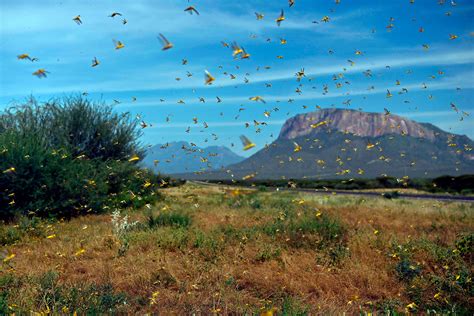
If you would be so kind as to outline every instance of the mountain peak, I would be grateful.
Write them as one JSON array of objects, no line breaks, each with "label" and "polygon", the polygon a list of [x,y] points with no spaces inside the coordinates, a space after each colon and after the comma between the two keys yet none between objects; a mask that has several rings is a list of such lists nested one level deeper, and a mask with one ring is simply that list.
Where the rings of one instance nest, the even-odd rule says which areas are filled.
[{"label": "mountain peak", "polygon": [[395,134],[427,139],[431,141],[435,140],[436,135],[436,131],[428,126],[416,122],[393,114],[363,112],[350,109],[331,109],[333,108],[297,115],[287,120],[283,126],[280,133],[279,138],[284,139],[292,139],[329,130],[335,130],[352,134],[363,137],[377,137],[389,134]]},{"label": "mountain peak", "polygon": [[146,156],[143,161],[143,164],[153,170],[165,174],[171,174],[219,169],[225,166],[242,161],[244,158],[238,155],[228,148],[224,146],[210,146],[202,148],[193,143],[189,143],[185,141],[176,141],[163,144],[158,144],[148,149]]}]

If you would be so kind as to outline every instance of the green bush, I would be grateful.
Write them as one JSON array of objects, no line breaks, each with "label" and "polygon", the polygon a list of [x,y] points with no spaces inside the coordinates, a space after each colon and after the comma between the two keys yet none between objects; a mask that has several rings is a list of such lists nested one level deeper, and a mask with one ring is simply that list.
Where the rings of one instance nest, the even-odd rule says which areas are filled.
[{"label": "green bush", "polygon": [[157,226],[167,226],[184,227],[188,227],[191,223],[191,217],[188,215],[175,212],[162,212],[157,216],[153,216],[151,213],[148,218],[148,225],[151,229]]},{"label": "green bush", "polygon": [[0,118],[0,134],[7,132],[15,132],[22,138],[27,138],[34,136],[38,147],[49,149],[63,149],[74,157],[85,155],[88,159],[115,160],[125,160],[135,153],[142,157],[144,150],[138,141],[142,133],[137,119],[132,119],[130,113],[119,114],[113,112],[113,108],[103,103],[95,103],[81,97],[71,97],[49,101],[40,105],[34,98],[30,98],[26,103],[14,106],[4,111]]},{"label": "green bush", "polygon": [[128,161],[133,155],[141,156],[144,151],[137,138],[141,135],[138,121],[131,118],[129,114],[115,114],[112,108],[103,104],[93,103],[81,98],[67,98],[39,105],[33,98],[25,104],[10,108],[0,115],[0,218],[9,220],[19,215],[69,218],[80,214],[97,213],[115,206],[124,206],[139,207],[156,199],[157,178],[150,172],[139,169],[136,160]]}]

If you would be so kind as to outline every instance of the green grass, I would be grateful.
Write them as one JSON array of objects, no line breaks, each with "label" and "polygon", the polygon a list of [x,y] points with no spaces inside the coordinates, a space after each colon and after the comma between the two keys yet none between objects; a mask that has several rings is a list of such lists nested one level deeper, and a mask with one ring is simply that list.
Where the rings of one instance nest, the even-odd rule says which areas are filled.
[{"label": "green grass", "polygon": [[192,221],[190,216],[186,214],[175,212],[168,212],[161,212],[158,216],[149,215],[147,224],[149,228],[152,228],[162,226],[187,227],[190,225]]},{"label": "green grass", "polygon": [[57,272],[53,271],[49,271],[34,278],[18,278],[10,274],[4,275],[0,278],[0,314],[10,314],[15,313],[28,315],[29,311],[14,303],[9,303],[9,298],[20,293],[17,292],[22,285],[27,284],[30,292],[33,293],[34,304],[40,309],[52,314],[68,314],[74,311],[78,314],[92,314],[115,313],[120,311],[127,303],[127,297],[125,294],[116,292],[111,284],[90,284],[84,283],[67,286],[59,283],[59,276]]},{"label": "green grass", "polygon": [[[37,218],[19,218],[16,223],[0,225],[0,238],[6,246],[6,252],[17,256],[0,265],[0,314],[12,313],[21,314],[30,311],[71,314],[75,312],[83,314],[159,313],[171,314],[202,313],[260,314],[269,311],[279,315],[394,313],[404,313],[408,304],[415,303],[417,312],[427,312],[467,314],[472,308],[472,229],[473,225],[472,206],[461,207],[456,203],[437,203],[422,201],[411,201],[406,204],[381,198],[353,199],[336,196],[325,197],[287,192],[281,195],[270,192],[257,192],[230,197],[227,191],[186,186],[167,189],[161,202],[138,211],[123,210],[129,217],[129,223],[140,222],[125,232],[127,250],[117,257],[121,242],[114,232],[110,215],[97,215],[74,218],[68,221],[49,220]],[[150,305],[150,296],[158,292],[156,305]],[[82,247],[86,253],[75,255]],[[230,198],[230,203],[217,203]],[[54,233],[52,240],[45,237]]]}]

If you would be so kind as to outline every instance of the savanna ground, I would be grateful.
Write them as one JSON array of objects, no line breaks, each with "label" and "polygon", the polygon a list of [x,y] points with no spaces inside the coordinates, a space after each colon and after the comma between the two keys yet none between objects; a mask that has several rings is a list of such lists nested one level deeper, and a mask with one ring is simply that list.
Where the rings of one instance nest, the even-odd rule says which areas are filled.
[{"label": "savanna ground", "polygon": [[210,314],[276,314],[283,315],[391,312],[454,312],[472,315],[474,308],[472,279],[473,275],[474,204],[462,203],[316,195],[292,192],[237,191],[224,187],[187,185],[161,190],[162,200],[139,211],[123,210],[113,226],[110,214],[84,216],[65,221],[44,220],[22,218],[17,223],[0,225],[0,241],[4,249],[4,257],[0,273],[0,313],[42,312],[61,313],[111,313]]}]

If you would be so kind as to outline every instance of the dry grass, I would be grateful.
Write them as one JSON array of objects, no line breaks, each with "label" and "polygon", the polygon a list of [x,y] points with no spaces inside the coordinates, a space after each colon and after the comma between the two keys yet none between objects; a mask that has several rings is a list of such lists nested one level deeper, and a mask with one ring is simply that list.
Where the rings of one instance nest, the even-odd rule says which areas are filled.
[{"label": "dry grass", "polygon": [[[227,188],[187,185],[163,191],[165,199],[150,209],[128,215],[141,223],[126,234],[127,250],[120,256],[118,250],[123,242],[113,234],[110,215],[85,216],[66,222],[51,222],[27,223],[22,226],[2,225],[0,235],[8,254],[15,254],[15,258],[3,263],[0,274],[0,306],[3,312],[51,311],[56,313],[76,311],[181,314],[251,314],[272,311],[282,314],[348,313],[416,310],[426,312],[429,308],[445,312],[455,307],[460,314],[472,312],[472,254],[461,246],[462,236],[471,236],[471,247],[474,228],[474,208],[471,204],[422,201],[390,200],[380,198],[360,198],[341,196],[322,196],[297,193],[233,192]],[[178,216],[175,224],[147,227],[149,214],[156,217],[161,213],[177,214],[191,219],[191,225],[181,225]],[[52,270],[56,276],[49,280]]]}]

